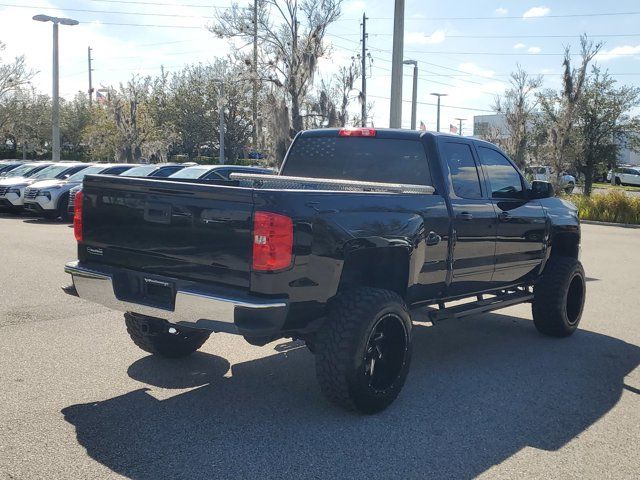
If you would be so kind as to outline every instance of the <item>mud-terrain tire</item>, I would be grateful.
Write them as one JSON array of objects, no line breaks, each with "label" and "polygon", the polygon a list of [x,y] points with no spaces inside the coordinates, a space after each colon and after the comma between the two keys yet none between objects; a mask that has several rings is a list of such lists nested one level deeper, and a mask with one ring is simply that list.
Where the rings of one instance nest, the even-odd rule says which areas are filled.
[{"label": "mud-terrain tire", "polygon": [[538,331],[546,335],[558,337],[565,337],[571,335],[577,328],[582,315],[586,293],[586,286],[584,270],[579,260],[572,257],[560,256],[552,256],[549,260],[538,283],[534,287],[534,298],[532,304],[533,321]]},{"label": "mud-terrain tire", "polygon": [[327,319],[314,339],[316,372],[322,392],[330,402],[349,410],[370,414],[382,411],[395,400],[403,386],[409,369],[411,356],[411,319],[408,309],[400,296],[391,291],[372,288],[359,288],[340,294],[329,303]]},{"label": "mud-terrain tire", "polygon": [[[209,337],[211,332],[206,331],[172,326],[164,320],[131,313],[124,313],[125,321],[128,333],[135,344],[144,351],[156,355],[169,358],[179,358],[187,356],[193,353],[201,347]],[[170,333],[169,328],[175,329],[175,333]]]}]

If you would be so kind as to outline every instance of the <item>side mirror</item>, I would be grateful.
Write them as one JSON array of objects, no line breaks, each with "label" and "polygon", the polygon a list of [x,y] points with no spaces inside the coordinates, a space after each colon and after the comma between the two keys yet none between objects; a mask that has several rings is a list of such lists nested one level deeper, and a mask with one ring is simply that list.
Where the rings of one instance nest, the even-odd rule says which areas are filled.
[{"label": "side mirror", "polygon": [[530,199],[538,199],[549,198],[555,196],[553,186],[550,182],[535,180],[531,183],[531,187],[528,191],[528,195]]}]

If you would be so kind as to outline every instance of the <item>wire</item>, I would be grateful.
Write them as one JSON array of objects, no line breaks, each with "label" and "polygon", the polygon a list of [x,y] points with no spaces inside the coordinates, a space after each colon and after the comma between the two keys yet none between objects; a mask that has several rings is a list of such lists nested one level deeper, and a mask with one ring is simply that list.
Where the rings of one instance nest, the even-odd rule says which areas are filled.
[{"label": "wire", "polygon": [[[497,81],[506,84],[506,81],[489,76],[485,76],[475,73],[465,71],[446,66],[420,60],[420,63],[448,70],[466,74],[489,80]],[[389,50],[382,49],[369,45],[367,45],[369,49],[378,51],[384,53],[393,53]],[[330,36],[354,43],[360,43],[353,40],[332,34],[325,34]],[[378,57],[371,57],[373,58],[386,63],[392,63],[392,61]],[[473,80],[458,79],[467,83],[474,83],[480,85],[482,83],[471,81]],[[336,46],[348,51],[350,50],[346,47],[338,45],[332,42]],[[439,74],[442,76],[454,78],[453,76],[445,74]]]},{"label": "wire", "polygon": [[182,4],[162,2],[137,1],[125,0],[88,0],[90,1],[102,3],[111,3],[122,4],[141,5],[164,6],[184,7],[191,8],[207,8],[228,9],[232,7],[227,6],[210,5],[194,4]]},{"label": "wire", "polygon": [[[526,39],[537,38],[541,39],[548,38],[575,38],[580,35],[557,34],[535,35],[526,35],[522,34],[512,35],[466,35],[446,34],[446,38],[460,38],[483,39],[520,39],[518,38]],[[633,37],[640,36],[640,33],[629,33],[627,34],[589,34],[589,38],[614,37]],[[377,33],[373,32],[367,32],[367,36],[383,36],[388,37],[393,36],[393,33],[385,33],[381,32]],[[341,33],[342,36],[356,36],[360,37],[361,33]]]},{"label": "wire", "polygon": [[[554,18],[571,18],[584,17],[619,16],[640,15],[640,11],[632,11],[630,12],[615,12],[593,13],[565,14],[555,14],[538,17],[508,16],[460,17],[421,17],[405,18],[405,22],[410,21],[446,20],[508,20],[512,19],[525,20],[532,20]],[[393,17],[367,17],[372,20],[393,20]],[[361,21],[361,18],[343,18],[336,21]]]},{"label": "wire", "polygon": [[[211,16],[187,15],[180,14],[158,13],[132,12],[103,10],[84,9],[70,8],[63,8],[62,11],[89,13],[112,14],[135,16],[169,17],[174,18],[186,18],[209,19],[214,19],[217,17]],[[0,3],[0,6],[31,9],[46,10],[54,10],[58,11],[62,9],[55,7],[37,7],[25,5],[9,4]],[[228,8],[230,7],[211,7],[213,9]]]},{"label": "wire", "polygon": [[[447,108],[463,110],[485,112],[496,113],[492,110],[466,107],[447,105],[442,104],[440,108]],[[388,97],[379,96],[375,95],[367,94],[367,97],[375,98],[379,99],[390,100],[390,98]],[[432,106],[437,106],[437,103],[424,102],[418,101],[417,104]],[[411,103],[412,100],[403,99],[402,101],[405,103]]]}]

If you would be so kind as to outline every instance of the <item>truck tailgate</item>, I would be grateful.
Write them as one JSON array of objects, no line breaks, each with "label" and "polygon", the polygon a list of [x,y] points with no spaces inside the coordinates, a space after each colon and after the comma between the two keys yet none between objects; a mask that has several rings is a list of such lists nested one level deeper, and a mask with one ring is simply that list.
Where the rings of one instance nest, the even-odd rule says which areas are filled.
[{"label": "truck tailgate", "polygon": [[245,288],[249,288],[252,247],[252,222],[253,202],[251,189],[221,185],[188,183],[154,179],[140,179],[110,176],[88,176],[84,182],[83,242],[79,246],[79,257],[81,261],[93,262],[126,267],[130,269],[190,280],[218,283]]}]

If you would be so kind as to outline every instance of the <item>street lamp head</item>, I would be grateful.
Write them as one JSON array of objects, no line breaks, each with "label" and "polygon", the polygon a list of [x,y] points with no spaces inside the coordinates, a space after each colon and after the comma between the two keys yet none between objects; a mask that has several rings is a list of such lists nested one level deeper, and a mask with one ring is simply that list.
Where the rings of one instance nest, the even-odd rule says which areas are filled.
[{"label": "street lamp head", "polygon": [[64,25],[72,26],[80,24],[79,23],[79,21],[75,20],[76,19],[64,18],[58,18],[58,23],[60,23]]},{"label": "street lamp head", "polygon": [[73,19],[67,18],[62,18],[54,17],[42,14],[40,14],[32,17],[33,20],[43,22],[47,22],[52,21],[50,22],[71,26],[79,24],[79,21]]},{"label": "street lamp head", "polygon": [[430,95],[441,97],[439,96],[446,96],[449,94],[443,93],[430,93]]},{"label": "street lamp head", "polygon": [[54,21],[54,17],[42,14],[40,14],[32,17],[33,20],[43,22]]},{"label": "street lamp head", "polygon": [[404,59],[403,64],[408,65],[412,65],[417,66],[417,61],[415,60],[405,60]]}]

